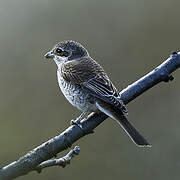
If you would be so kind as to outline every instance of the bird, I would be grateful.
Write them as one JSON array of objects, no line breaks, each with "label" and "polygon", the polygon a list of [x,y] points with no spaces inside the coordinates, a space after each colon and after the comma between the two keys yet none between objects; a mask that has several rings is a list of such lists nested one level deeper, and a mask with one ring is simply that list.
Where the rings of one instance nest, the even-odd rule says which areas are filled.
[{"label": "bird", "polygon": [[148,142],[133,126],[127,119],[127,109],[120,97],[118,91],[111,81],[109,77],[101,65],[91,57],[86,49],[83,45],[78,42],[71,40],[66,40],[58,43],[48,52],[44,55],[46,59],[52,59],[57,65],[57,77],[59,86],[62,92],[68,101],[75,107],[82,111],[82,114],[75,120],[76,124],[79,124],[82,119],[89,113],[94,112],[102,112],[111,118],[117,121],[130,138],[137,146],[142,147],[149,147],[151,146]]}]

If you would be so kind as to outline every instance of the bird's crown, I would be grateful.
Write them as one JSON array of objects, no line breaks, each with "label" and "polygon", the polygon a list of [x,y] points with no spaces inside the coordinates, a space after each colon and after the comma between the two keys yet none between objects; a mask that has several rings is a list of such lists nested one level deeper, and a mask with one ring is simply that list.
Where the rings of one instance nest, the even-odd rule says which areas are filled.
[{"label": "bird's crown", "polygon": [[[68,59],[71,60],[80,58],[88,55],[88,53],[86,49],[79,43],[71,40],[66,40],[68,41],[62,41],[55,45],[54,50],[55,51],[63,54],[63,52],[64,52],[65,56],[67,52],[67,56],[69,53],[69,55]],[[60,51],[64,51],[62,52]]]}]

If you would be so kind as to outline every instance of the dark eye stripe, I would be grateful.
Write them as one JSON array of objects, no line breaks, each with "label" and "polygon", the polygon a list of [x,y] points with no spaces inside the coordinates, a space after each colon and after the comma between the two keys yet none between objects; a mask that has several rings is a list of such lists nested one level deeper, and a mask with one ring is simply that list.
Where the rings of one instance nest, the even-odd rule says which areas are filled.
[{"label": "dark eye stripe", "polygon": [[66,57],[70,54],[66,51],[61,50],[63,49],[57,48],[55,52],[59,55],[63,57]]},{"label": "dark eye stripe", "polygon": [[66,51],[63,51],[59,54],[62,56],[66,57],[70,54]]}]

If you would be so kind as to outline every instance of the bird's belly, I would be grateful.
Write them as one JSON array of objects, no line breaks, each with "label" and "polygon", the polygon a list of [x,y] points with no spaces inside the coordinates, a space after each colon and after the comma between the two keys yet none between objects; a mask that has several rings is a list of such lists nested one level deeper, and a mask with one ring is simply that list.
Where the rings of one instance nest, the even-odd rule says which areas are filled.
[{"label": "bird's belly", "polygon": [[83,89],[80,85],[76,85],[66,81],[59,76],[58,77],[59,86],[62,92],[66,98],[72,105],[76,107],[82,111],[86,111],[90,112],[95,111],[97,110],[96,106],[94,102],[94,98],[90,96],[87,90]]}]

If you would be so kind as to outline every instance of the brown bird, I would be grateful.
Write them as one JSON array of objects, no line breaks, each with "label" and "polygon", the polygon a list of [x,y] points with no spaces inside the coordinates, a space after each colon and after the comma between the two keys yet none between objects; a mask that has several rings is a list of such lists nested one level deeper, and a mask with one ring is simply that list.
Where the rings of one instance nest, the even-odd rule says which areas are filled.
[{"label": "brown bird", "polygon": [[45,54],[45,57],[49,59],[50,58],[54,60],[58,67],[57,74],[59,86],[62,92],[67,99],[71,104],[79,109],[83,112],[76,121],[76,124],[79,124],[82,119],[87,113],[100,111],[104,113],[113,119],[115,119],[129,136],[136,145],[141,146],[151,146],[146,140],[130,123],[126,118],[127,110],[124,104],[120,98],[117,90],[110,80],[102,67],[94,60],[90,57],[87,50],[79,43],[72,41],[62,41],[56,45],[51,51]]}]

